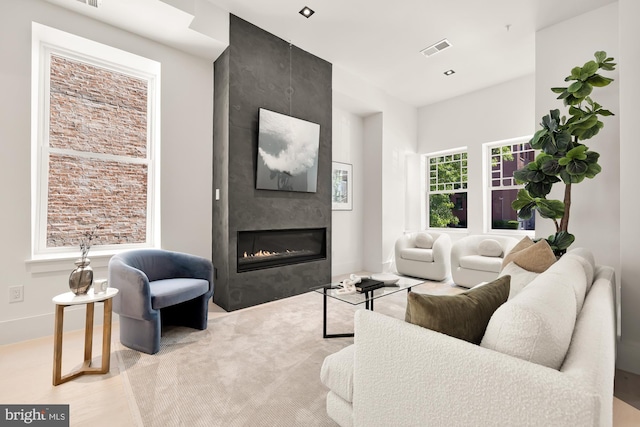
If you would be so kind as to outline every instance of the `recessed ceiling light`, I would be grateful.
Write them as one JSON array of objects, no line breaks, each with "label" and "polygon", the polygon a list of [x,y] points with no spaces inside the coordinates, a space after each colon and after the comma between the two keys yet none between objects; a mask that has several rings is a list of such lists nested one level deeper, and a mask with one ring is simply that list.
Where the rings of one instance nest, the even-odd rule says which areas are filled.
[{"label": "recessed ceiling light", "polygon": [[455,73],[455,71],[451,69],[446,71],[443,73],[447,76],[449,76]]},{"label": "recessed ceiling light", "polygon": [[300,14],[307,18],[311,17],[315,12],[311,9],[309,7],[305,6],[304,8],[299,11]]}]

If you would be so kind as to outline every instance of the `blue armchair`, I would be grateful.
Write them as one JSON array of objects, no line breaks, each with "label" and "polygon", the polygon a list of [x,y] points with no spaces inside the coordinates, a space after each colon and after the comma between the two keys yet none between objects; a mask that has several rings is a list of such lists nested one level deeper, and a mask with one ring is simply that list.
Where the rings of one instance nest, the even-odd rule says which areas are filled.
[{"label": "blue armchair", "polygon": [[119,293],[114,297],[113,310],[119,315],[121,343],[130,348],[150,354],[158,353],[160,346],[161,326],[170,324],[203,330],[207,328],[208,310],[208,301],[213,293],[213,267],[211,261],[204,258],[188,254],[156,249],[129,250],[112,257],[109,263],[108,274],[109,286],[119,289]]}]

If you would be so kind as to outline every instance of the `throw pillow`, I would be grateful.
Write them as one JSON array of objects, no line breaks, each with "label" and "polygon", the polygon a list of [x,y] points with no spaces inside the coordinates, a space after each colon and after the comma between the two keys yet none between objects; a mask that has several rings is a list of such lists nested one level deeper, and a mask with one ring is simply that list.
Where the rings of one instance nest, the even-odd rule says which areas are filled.
[{"label": "throw pillow", "polygon": [[542,273],[553,264],[556,262],[556,257],[548,243],[544,238],[533,245],[519,251],[512,256],[512,261],[523,269],[538,273]]},{"label": "throw pillow", "polygon": [[522,250],[534,245],[534,242],[526,235],[522,240],[515,245],[509,253],[505,256],[502,264],[502,268],[506,267],[509,263],[513,261],[512,257],[514,257],[516,253]]},{"label": "throw pillow", "polygon": [[433,245],[434,241],[434,240],[433,236],[425,232],[420,232],[416,234],[415,241],[415,246],[419,248],[427,249],[431,249]]},{"label": "throw pillow", "polygon": [[498,241],[494,239],[485,239],[479,243],[478,248],[478,253],[483,256],[492,257],[498,257],[502,256],[503,252],[502,247]]},{"label": "throw pillow", "polygon": [[503,276],[485,285],[478,287],[457,295],[433,295],[419,294],[412,292],[408,293],[405,321],[445,334],[477,344],[481,342],[487,325],[495,310],[506,301],[509,293],[510,276]]},{"label": "throw pillow", "polygon": [[510,282],[510,290],[508,300],[512,299],[516,295],[537,277],[539,276],[539,273],[528,271],[520,267],[513,262],[511,262],[501,270],[499,277],[508,275],[511,277]]}]

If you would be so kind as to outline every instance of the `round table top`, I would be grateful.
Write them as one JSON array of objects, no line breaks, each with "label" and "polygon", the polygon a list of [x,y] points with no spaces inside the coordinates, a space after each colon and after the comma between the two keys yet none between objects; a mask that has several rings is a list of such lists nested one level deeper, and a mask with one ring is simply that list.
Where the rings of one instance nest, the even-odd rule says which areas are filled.
[{"label": "round table top", "polygon": [[51,300],[57,305],[76,305],[102,301],[112,298],[118,293],[119,289],[109,287],[104,293],[95,294],[92,287],[86,294],[77,295],[72,292],[69,292],[57,295]]}]

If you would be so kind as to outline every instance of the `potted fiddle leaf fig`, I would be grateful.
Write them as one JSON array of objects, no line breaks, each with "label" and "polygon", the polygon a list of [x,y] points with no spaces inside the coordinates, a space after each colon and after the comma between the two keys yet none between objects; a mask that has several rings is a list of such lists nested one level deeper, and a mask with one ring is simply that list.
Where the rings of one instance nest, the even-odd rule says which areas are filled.
[{"label": "potted fiddle leaf fig", "polygon": [[[601,170],[598,160],[600,155],[581,142],[594,136],[605,126],[599,118],[614,115],[611,111],[605,109],[591,98],[592,89],[609,85],[613,79],[600,75],[599,71],[611,71],[615,69],[614,59],[601,50],[594,54],[595,59],[573,68],[565,81],[571,83],[566,87],[558,87],[550,89],[568,106],[568,118],[560,115],[560,111],[556,108],[542,118],[541,129],[536,132],[530,142],[531,147],[540,151],[533,162],[514,172],[514,177],[518,183],[525,184],[524,189],[520,190],[512,205],[521,219],[530,219],[536,210],[541,217],[550,219],[555,223],[556,233],[546,239],[557,256],[563,255],[576,238],[568,230],[570,214],[572,186],[581,182],[586,178],[593,179]],[[546,199],[555,184],[564,185],[564,200]]]}]

